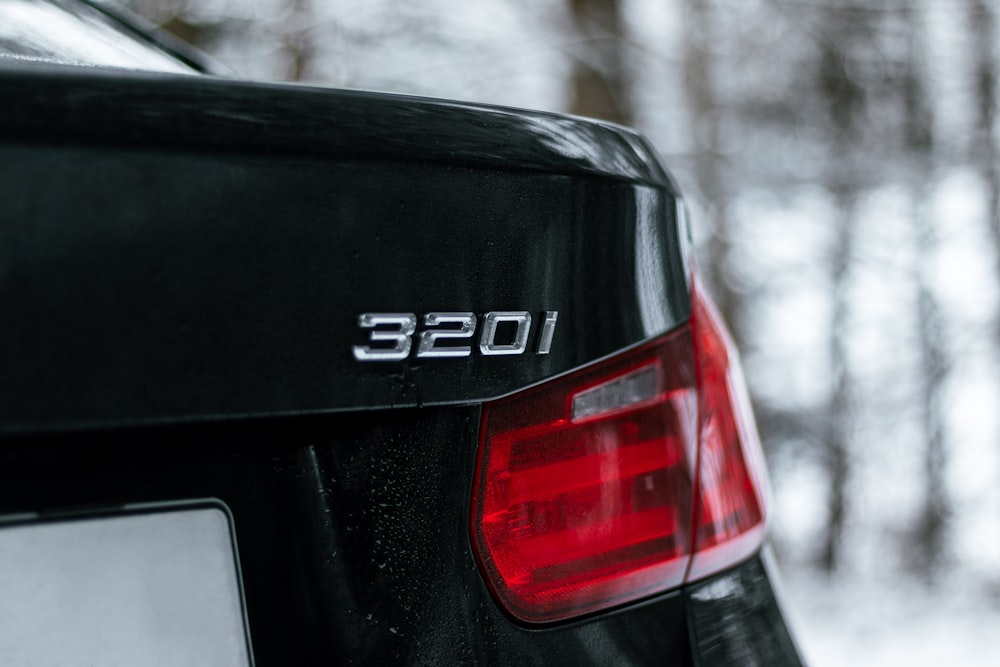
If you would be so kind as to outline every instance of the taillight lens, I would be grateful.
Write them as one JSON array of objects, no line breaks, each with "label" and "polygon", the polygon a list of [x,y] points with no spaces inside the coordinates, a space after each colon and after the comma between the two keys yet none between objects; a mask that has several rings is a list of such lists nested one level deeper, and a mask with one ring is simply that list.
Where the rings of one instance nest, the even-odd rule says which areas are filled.
[{"label": "taillight lens", "polygon": [[525,622],[540,623],[566,619],[659,593],[737,562],[760,547],[764,513],[758,490],[763,482],[759,456],[748,454],[757,444],[752,422],[742,407],[738,373],[728,340],[712,310],[696,290],[691,323],[641,347],[484,407],[481,437],[472,502],[471,531],[476,558],[494,595],[509,613]]},{"label": "taillight lens", "polygon": [[692,306],[692,323],[695,341],[699,395],[699,499],[695,521],[694,553],[688,580],[700,579],[741,561],[756,551],[763,541],[767,480],[760,444],[744,382],[735,349],[714,306],[696,285]]}]

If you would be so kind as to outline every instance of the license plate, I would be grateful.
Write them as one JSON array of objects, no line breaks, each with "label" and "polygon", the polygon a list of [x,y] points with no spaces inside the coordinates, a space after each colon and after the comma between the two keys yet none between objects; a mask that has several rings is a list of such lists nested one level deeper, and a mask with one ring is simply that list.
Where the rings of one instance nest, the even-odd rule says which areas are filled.
[{"label": "license plate", "polygon": [[18,521],[0,524],[0,665],[165,665],[250,666],[251,660],[233,532],[227,510],[215,503],[135,509],[113,514],[70,519]]}]

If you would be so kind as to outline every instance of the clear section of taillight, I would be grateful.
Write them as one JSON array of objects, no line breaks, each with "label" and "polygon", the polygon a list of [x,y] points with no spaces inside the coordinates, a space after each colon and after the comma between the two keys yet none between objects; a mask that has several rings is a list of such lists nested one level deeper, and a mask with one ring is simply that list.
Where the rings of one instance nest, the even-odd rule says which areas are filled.
[{"label": "clear section of taillight", "polygon": [[752,422],[741,406],[735,357],[711,307],[695,292],[692,322],[654,341],[564,377],[485,405],[472,504],[471,529],[474,551],[488,585],[502,606],[513,616],[530,623],[559,621],[659,593],[737,562],[759,548],[763,527],[763,506],[757,491],[763,482]]}]

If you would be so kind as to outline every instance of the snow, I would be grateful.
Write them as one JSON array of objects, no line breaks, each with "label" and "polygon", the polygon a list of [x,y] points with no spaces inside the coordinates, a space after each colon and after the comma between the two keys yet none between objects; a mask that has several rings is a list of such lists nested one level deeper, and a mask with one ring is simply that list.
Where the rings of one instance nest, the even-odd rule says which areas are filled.
[{"label": "snow", "polygon": [[939,667],[943,665],[961,665],[965,667],[994,666],[1000,654],[1000,600],[989,601],[978,591],[959,586],[927,590],[911,582],[886,580],[822,581],[815,578],[786,576],[784,586],[786,611],[792,622],[799,646],[807,663],[813,667],[882,667],[896,665],[911,667]]}]

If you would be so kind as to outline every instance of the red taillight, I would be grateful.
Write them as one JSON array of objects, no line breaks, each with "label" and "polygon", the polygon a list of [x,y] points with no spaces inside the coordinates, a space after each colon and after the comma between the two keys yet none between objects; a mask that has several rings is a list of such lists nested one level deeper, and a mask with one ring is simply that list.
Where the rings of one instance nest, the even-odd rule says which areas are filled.
[{"label": "red taillight", "polygon": [[738,359],[714,305],[696,289],[694,293],[692,315],[697,361],[699,393],[699,500],[695,523],[695,551],[687,580],[695,580],[719,571],[743,560],[759,548],[763,540],[765,508],[766,477],[760,445]]},{"label": "red taillight", "polygon": [[565,619],[659,593],[737,562],[761,545],[764,512],[757,491],[761,483],[759,459],[747,454],[756,444],[752,423],[733,399],[740,398],[727,337],[696,292],[692,322],[655,341],[559,379],[485,406],[472,505],[471,528],[475,554],[491,589],[506,610],[523,621],[539,623]]}]

